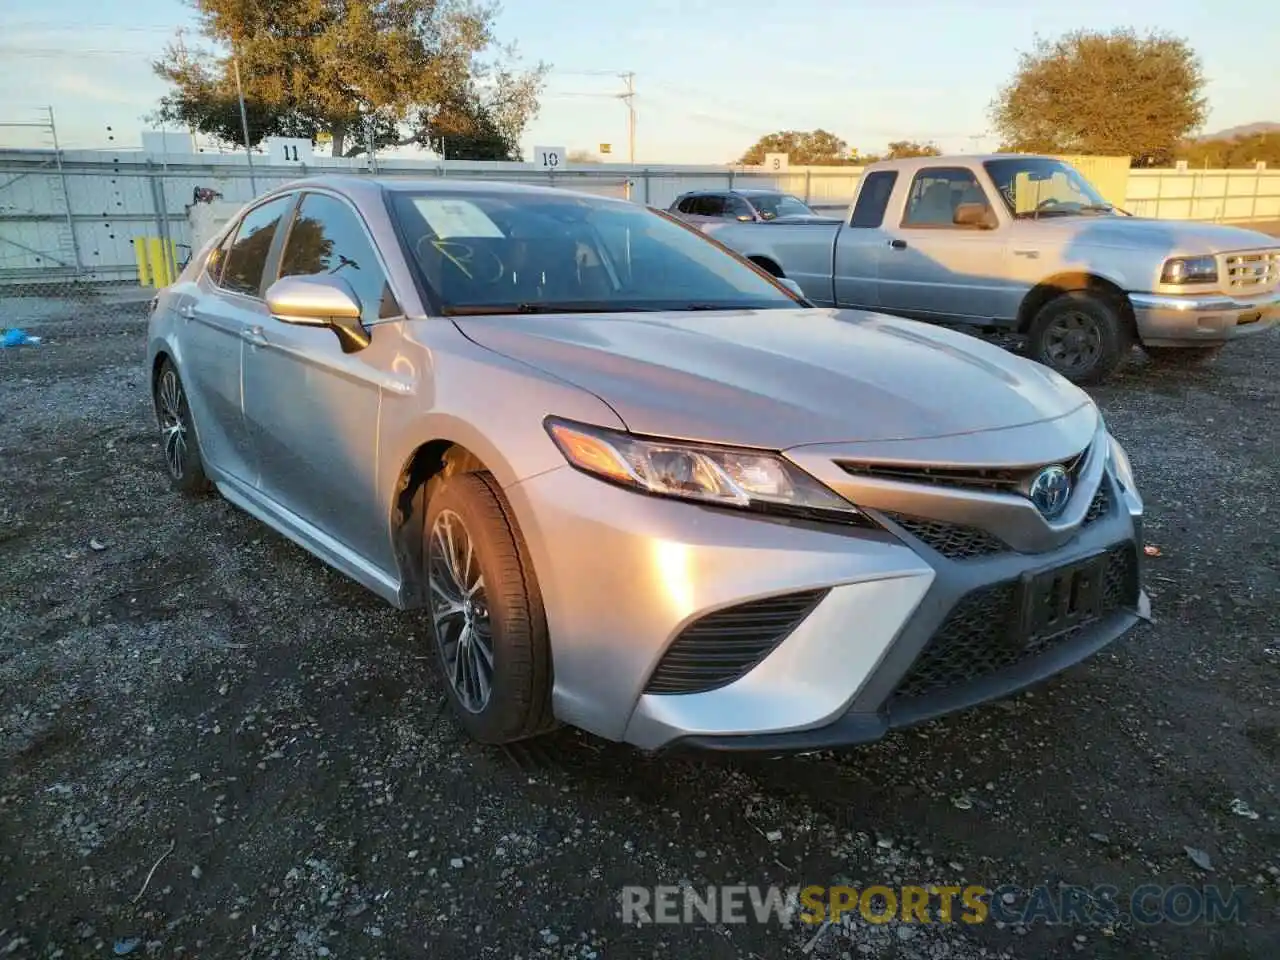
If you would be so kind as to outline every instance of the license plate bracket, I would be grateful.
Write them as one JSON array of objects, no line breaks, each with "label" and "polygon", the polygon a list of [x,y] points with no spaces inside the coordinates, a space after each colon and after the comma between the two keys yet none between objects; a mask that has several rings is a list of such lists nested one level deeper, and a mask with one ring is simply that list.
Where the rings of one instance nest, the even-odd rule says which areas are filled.
[{"label": "license plate bracket", "polygon": [[1024,575],[1021,584],[1019,632],[1028,642],[1045,639],[1069,630],[1098,616],[1103,604],[1108,556],[1104,553],[1098,553],[1069,564]]}]

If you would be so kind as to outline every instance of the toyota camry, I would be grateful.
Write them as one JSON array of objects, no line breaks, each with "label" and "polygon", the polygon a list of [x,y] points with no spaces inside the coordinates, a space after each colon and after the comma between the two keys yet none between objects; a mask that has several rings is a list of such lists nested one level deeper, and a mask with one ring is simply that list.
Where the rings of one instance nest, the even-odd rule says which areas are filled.
[{"label": "toyota camry", "polygon": [[289,184],[249,203],[156,300],[150,320],[148,366],[167,472],[180,492],[219,494],[397,607],[423,619],[454,711],[472,736],[489,744],[527,738],[565,723],[646,749],[815,750],[875,740],[891,730],[1007,695],[1079,661],[1130,631],[1149,609],[1140,581],[1142,503],[1128,459],[1088,395],[1045,367],[962,333],[872,313],[814,308],[798,292],[666,214],[623,200],[510,184],[323,177]]}]

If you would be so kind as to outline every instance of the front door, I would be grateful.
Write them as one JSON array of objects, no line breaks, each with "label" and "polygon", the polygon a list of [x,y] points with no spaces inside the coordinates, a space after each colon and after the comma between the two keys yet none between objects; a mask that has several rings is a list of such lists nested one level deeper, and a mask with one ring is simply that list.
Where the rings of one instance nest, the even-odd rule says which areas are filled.
[{"label": "front door", "polygon": [[1005,239],[1002,228],[982,229],[954,223],[956,208],[962,203],[983,203],[996,216],[988,194],[969,168],[939,166],[920,168],[910,183],[900,223],[884,227],[885,246],[879,261],[878,288],[879,306],[887,311],[921,318],[981,322],[1002,318],[1010,281],[1002,276]]},{"label": "front door", "polygon": [[[326,328],[288,324],[268,317],[255,342],[246,347],[244,363],[245,418],[259,467],[259,489],[264,495],[385,572],[396,570],[387,516],[382,515],[380,491],[396,479],[377,476],[379,413],[382,391],[395,359],[395,339],[392,330],[374,331],[370,346],[356,353],[344,354],[336,335]],[[288,233],[280,260],[279,276],[331,276],[345,279],[362,305],[365,327],[400,314],[364,223],[348,202],[329,193],[305,192]]]},{"label": "front door", "polygon": [[196,293],[180,305],[185,382],[202,452],[213,468],[247,484],[254,483],[256,468],[243,414],[241,384],[242,354],[246,339],[268,314],[259,291],[263,273],[282,216],[292,201],[291,197],[280,197],[254,208],[229,232],[227,242],[217,250],[199,281]]}]

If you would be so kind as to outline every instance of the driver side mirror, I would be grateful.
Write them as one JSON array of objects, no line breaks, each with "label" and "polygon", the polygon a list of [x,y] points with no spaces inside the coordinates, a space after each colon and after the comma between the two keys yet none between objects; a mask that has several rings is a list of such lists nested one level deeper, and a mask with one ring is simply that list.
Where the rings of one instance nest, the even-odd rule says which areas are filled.
[{"label": "driver side mirror", "polygon": [[953,219],[954,225],[986,230],[995,229],[998,224],[994,213],[986,203],[972,203],[961,203],[955,208]]},{"label": "driver side mirror", "polygon": [[361,322],[362,309],[357,296],[345,279],[332,276],[290,276],[278,279],[267,289],[266,302],[273,316],[280,322],[303,326],[327,327],[333,330],[346,354],[356,352],[370,345],[371,337]]}]

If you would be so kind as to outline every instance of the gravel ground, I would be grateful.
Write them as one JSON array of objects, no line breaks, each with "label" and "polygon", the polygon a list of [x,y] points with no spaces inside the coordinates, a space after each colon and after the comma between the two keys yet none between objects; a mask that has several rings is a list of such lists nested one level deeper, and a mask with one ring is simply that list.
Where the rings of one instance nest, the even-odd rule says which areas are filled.
[{"label": "gravel ground", "polygon": [[[1132,456],[1148,503],[1148,582],[1156,622],[1028,695],[904,733],[847,755],[774,760],[654,759],[568,730],[537,749],[510,753],[470,744],[445,710],[420,616],[399,614],[217,497],[191,504],[168,491],[149,411],[139,308],[98,309],[72,322],[36,318],[27,328],[45,343],[0,354],[0,956],[604,958],[942,957],[1267,958],[1280,957],[1280,634],[1276,399],[1280,336],[1239,343],[1203,372],[1156,373],[1138,355],[1124,374],[1095,394]],[[823,930],[798,924],[623,926],[617,911],[620,886],[685,883],[1114,885],[1124,894],[1145,883],[1235,886],[1244,896],[1240,921],[1214,925],[856,925]]]}]

